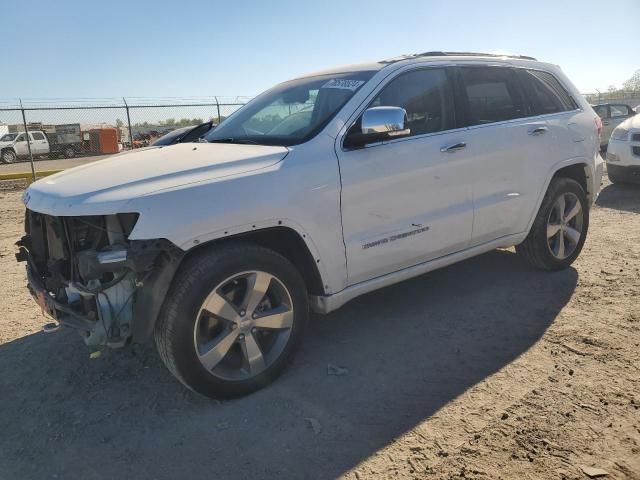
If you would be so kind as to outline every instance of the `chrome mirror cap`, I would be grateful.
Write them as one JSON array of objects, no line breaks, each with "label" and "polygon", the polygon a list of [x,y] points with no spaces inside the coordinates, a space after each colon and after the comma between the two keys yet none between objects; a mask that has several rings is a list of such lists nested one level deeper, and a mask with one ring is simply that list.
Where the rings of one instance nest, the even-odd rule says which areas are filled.
[{"label": "chrome mirror cap", "polygon": [[390,137],[401,136],[410,134],[410,129],[405,128],[407,115],[405,109],[399,107],[383,106],[378,107],[372,107],[365,110],[362,116],[362,133],[366,135],[377,134],[385,134]]}]

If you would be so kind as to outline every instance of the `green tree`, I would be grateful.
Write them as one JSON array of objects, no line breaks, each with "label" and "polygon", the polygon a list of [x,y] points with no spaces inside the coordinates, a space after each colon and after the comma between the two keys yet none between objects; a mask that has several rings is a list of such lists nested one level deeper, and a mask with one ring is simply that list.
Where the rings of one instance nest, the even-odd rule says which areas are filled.
[{"label": "green tree", "polygon": [[627,80],[628,81],[623,82],[623,89],[628,90],[640,90],[640,69],[636,70],[632,77]]}]

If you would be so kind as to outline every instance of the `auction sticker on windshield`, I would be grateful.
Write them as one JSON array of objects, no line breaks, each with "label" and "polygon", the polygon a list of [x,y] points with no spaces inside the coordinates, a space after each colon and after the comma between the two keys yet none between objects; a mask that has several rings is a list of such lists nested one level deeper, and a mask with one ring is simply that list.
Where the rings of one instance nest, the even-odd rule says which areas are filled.
[{"label": "auction sticker on windshield", "polygon": [[339,79],[332,79],[323,85],[321,88],[345,89],[353,91],[366,82],[361,80]]}]

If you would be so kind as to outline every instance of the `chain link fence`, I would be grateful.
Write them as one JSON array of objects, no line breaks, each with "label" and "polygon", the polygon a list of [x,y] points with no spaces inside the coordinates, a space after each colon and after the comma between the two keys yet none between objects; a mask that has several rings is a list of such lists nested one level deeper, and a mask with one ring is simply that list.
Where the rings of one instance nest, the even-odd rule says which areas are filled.
[{"label": "chain link fence", "polygon": [[613,91],[589,93],[583,94],[589,103],[593,104],[610,103],[615,103],[626,104],[633,108],[640,105],[640,90],[616,90]]},{"label": "chain link fence", "polygon": [[159,138],[178,128],[208,123],[218,124],[248,101],[248,97],[211,97],[207,98],[161,98],[83,99],[78,101],[54,99],[41,100],[35,99],[13,102],[0,102],[0,178],[18,177],[27,171],[34,179],[51,171],[67,168],[92,161],[127,150],[149,146]]},{"label": "chain link fence", "polygon": [[[250,97],[186,97],[182,98],[132,98],[106,99],[102,98],[75,100],[61,99],[36,99],[0,102],[0,179],[24,177],[24,173],[29,173],[32,179],[62,169],[97,160],[122,151],[149,146],[160,137],[178,128],[211,122],[216,125],[247,102]],[[591,104],[611,102],[627,104],[633,108],[640,105],[640,91],[618,91],[583,94]]]}]

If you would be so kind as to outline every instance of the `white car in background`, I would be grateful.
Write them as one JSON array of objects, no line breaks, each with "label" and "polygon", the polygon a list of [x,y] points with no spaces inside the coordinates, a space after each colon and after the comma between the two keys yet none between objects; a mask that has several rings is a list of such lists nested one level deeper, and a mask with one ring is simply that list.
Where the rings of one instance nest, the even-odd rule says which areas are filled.
[{"label": "white car in background", "polygon": [[613,183],[640,183],[640,115],[636,115],[620,124],[613,132],[610,139],[606,156],[607,170],[609,178]]},{"label": "white car in background", "polygon": [[636,113],[629,105],[623,104],[606,103],[593,106],[594,110],[602,120],[603,130],[601,136],[601,148],[605,148],[614,129],[627,119],[633,117]]}]

